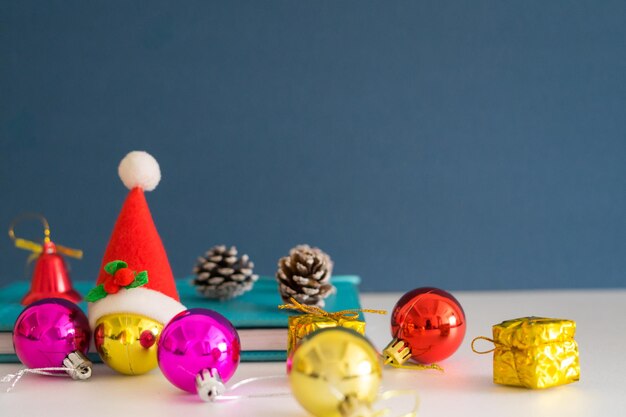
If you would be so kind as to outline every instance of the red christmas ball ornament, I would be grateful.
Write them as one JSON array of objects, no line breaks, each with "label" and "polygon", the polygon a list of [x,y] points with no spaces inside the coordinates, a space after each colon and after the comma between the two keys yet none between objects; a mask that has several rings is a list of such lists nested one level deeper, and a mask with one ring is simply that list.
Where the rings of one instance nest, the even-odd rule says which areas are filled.
[{"label": "red christmas ball ornament", "polygon": [[421,287],[408,292],[401,297],[394,307],[391,318],[391,331],[393,339],[383,352],[385,359],[385,363],[399,367],[410,358],[421,364],[431,364],[445,359],[452,355],[462,343],[466,329],[466,321],[464,312],[459,302],[449,293],[440,289],[429,287]]}]

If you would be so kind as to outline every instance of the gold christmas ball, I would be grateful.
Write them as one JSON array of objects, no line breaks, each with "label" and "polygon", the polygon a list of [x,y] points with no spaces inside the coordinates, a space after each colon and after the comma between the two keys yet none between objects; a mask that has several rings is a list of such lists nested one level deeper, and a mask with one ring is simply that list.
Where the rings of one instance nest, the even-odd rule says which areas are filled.
[{"label": "gold christmas ball", "polygon": [[382,376],[382,361],[374,346],[363,336],[355,331],[339,327],[318,330],[302,341],[292,354],[287,363],[287,370],[293,395],[306,410],[317,417],[340,417],[350,414],[349,410],[358,407],[369,407],[376,399]]},{"label": "gold christmas ball", "polygon": [[139,375],[147,372],[157,367],[157,342],[163,328],[162,324],[154,320],[141,315],[128,313],[121,313],[103,316],[97,321],[94,333],[95,345],[98,352],[104,363],[116,371],[128,375]]}]

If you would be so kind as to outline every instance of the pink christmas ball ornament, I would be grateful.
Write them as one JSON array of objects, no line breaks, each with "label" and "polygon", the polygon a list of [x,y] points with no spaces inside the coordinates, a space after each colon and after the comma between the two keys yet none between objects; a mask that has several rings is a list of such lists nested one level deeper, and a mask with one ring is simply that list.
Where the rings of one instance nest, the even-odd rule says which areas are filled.
[{"label": "pink christmas ball ornament", "polygon": [[86,379],[90,377],[92,364],[86,356],[88,350],[91,333],[87,317],[78,306],[69,301],[58,298],[48,298],[33,303],[26,307],[18,317],[15,323],[13,331],[13,343],[15,351],[19,359],[26,367],[34,369],[51,368],[65,368],[67,373],[75,379]]},{"label": "pink christmas ball ornament", "polygon": [[192,393],[197,393],[204,401],[212,401],[225,390],[224,384],[232,377],[238,366],[240,359],[240,341],[236,329],[227,319],[215,311],[199,308],[194,308],[182,312],[175,316],[165,327],[158,341],[157,357],[160,369],[166,378],[174,385],[182,390]]}]

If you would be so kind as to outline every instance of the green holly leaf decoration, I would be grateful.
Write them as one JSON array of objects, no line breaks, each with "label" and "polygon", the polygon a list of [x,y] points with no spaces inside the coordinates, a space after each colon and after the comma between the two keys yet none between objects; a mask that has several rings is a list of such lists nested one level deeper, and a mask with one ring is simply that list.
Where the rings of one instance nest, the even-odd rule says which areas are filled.
[{"label": "green holly leaf decoration", "polygon": [[127,268],[128,266],[129,265],[125,262],[120,260],[117,260],[110,262],[105,265],[104,269],[108,275],[114,275],[116,271],[122,268]]},{"label": "green holly leaf decoration", "polygon": [[106,297],[107,295],[106,291],[104,290],[104,286],[103,287],[102,283],[89,291],[85,297],[86,302],[95,302],[101,299]]},{"label": "green holly leaf decoration", "polygon": [[147,271],[141,271],[135,275],[135,278],[133,282],[127,286],[125,288],[129,289],[139,287],[144,285],[148,283],[148,275]]}]

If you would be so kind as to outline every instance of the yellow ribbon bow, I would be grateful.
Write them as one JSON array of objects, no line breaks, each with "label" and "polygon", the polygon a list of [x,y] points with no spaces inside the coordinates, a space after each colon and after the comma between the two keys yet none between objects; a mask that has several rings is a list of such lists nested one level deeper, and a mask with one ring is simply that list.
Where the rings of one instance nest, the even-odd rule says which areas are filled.
[{"label": "yellow ribbon bow", "polygon": [[324,317],[334,321],[347,320],[353,320],[357,319],[360,313],[387,314],[387,310],[363,309],[351,309],[334,312],[328,312],[319,307],[301,304],[292,297],[290,300],[291,304],[287,304],[279,305],[278,308],[281,309],[298,311],[305,314],[310,314],[315,316]]},{"label": "yellow ribbon bow", "polygon": [[[10,225],[8,233],[10,238],[14,241],[15,247],[32,252],[28,259],[28,263],[37,258],[43,251],[44,245],[31,240],[24,239],[16,236],[15,233],[15,226],[24,220],[33,218],[40,220],[44,228],[44,236],[43,243],[46,244],[51,242],[50,235],[50,227],[48,222],[42,214],[32,213],[26,213],[13,220]],[[73,258],[80,259],[83,257],[83,251],[79,249],[75,249],[55,244],[56,250],[59,253]]]}]

